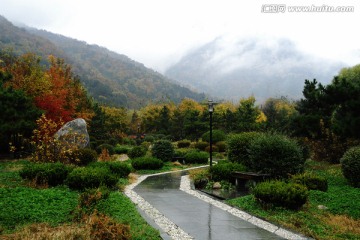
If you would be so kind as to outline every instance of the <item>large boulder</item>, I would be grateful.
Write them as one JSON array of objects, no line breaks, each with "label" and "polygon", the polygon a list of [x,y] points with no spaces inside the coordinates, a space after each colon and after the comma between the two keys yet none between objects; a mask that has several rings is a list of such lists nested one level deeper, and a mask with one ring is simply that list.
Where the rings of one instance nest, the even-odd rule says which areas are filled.
[{"label": "large boulder", "polygon": [[87,126],[85,120],[81,118],[79,118],[68,122],[57,131],[54,136],[55,138],[56,139],[60,141],[70,148],[76,147],[81,148],[85,148],[89,143],[89,135],[87,131]]}]

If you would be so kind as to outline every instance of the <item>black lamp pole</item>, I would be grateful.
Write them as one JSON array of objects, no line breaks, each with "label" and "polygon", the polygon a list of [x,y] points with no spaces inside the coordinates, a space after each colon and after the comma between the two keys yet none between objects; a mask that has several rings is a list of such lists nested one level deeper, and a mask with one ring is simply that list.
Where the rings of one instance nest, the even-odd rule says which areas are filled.
[{"label": "black lamp pole", "polygon": [[210,167],[212,167],[212,116],[214,109],[214,104],[212,100],[210,100],[208,101],[208,105],[209,109],[208,107],[210,118]]}]

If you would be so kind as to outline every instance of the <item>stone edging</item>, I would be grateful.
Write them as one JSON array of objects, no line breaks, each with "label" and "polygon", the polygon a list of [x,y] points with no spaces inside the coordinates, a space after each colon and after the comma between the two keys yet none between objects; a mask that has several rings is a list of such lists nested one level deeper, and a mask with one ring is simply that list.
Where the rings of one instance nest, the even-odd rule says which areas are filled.
[{"label": "stone edging", "polygon": [[136,182],[127,186],[124,191],[125,195],[129,197],[132,202],[133,202],[151,218],[157,225],[173,239],[177,240],[178,239],[195,239],[192,237],[171,221],[155,208],[151,205],[135,192],[134,193],[133,188],[146,179],[149,175],[143,175],[138,178]]}]

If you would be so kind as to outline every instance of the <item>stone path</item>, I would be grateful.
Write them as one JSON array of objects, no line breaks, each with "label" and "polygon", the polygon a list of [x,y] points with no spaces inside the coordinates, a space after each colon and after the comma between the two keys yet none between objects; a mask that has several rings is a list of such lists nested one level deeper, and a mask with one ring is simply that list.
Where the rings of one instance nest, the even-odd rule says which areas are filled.
[{"label": "stone path", "polygon": [[202,239],[200,240],[247,239],[308,239],[302,236],[283,229],[248,214],[214,199],[197,191],[191,189],[189,178],[185,171],[162,174],[158,174],[146,176],[140,176],[137,182],[128,186],[125,190],[125,194],[138,206],[146,220],[160,231],[163,239]]}]

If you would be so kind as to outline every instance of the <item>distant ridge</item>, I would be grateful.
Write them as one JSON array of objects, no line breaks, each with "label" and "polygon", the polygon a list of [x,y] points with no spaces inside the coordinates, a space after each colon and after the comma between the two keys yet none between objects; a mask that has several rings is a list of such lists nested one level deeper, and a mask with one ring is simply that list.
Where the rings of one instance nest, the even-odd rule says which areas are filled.
[{"label": "distant ridge", "polygon": [[245,38],[228,41],[220,37],[191,51],[187,54],[178,62],[167,69],[165,75],[191,87],[195,89],[202,89],[211,95],[220,98],[235,100],[252,95],[260,102],[264,101],[270,97],[275,97],[286,96],[292,99],[298,99],[301,97],[305,79],[311,79],[316,78],[320,82],[329,83],[333,78],[342,68],[347,66],[339,61],[337,62],[319,58],[303,53],[297,49],[294,43],[287,39],[277,39]]},{"label": "distant ridge", "polygon": [[118,107],[137,108],[144,106],[150,102],[169,102],[167,101],[179,102],[184,98],[191,98],[195,100],[200,101],[204,99],[206,95],[195,92],[152,70],[122,54],[118,54],[107,49],[96,45],[90,45],[83,41],[81,41],[45,31],[27,27],[17,27],[0,15],[0,50],[11,49],[15,54],[19,55],[28,52],[33,52],[42,57],[44,64],[48,55],[53,55],[57,57],[62,58],[68,63],[72,65],[74,73],[79,76],[81,81],[87,89],[90,95],[99,102]]}]

